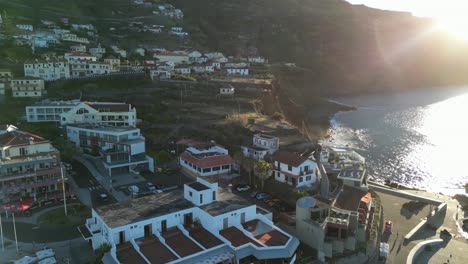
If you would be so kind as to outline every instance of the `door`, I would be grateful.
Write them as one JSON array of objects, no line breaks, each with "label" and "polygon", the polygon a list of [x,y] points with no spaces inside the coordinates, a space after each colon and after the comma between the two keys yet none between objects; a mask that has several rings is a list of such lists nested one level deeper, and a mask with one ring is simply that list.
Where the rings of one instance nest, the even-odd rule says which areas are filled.
[{"label": "door", "polygon": [[163,220],[161,223],[161,232],[166,232],[167,230],[167,220]]},{"label": "door", "polygon": [[144,227],[144,236],[146,237],[150,237],[152,234],[152,225],[150,224],[146,225]]},{"label": "door", "polygon": [[242,214],[241,212],[241,223],[245,223],[245,217],[246,215],[244,211]]},{"label": "door", "polygon": [[119,244],[123,244],[125,241],[125,231],[120,231],[119,234]]},{"label": "door", "polygon": [[224,218],[223,221],[223,229],[227,229],[228,227],[228,218]]},{"label": "door", "polygon": [[185,214],[184,217],[184,226],[191,226],[193,222],[193,217],[192,213],[187,213],[189,214]]}]

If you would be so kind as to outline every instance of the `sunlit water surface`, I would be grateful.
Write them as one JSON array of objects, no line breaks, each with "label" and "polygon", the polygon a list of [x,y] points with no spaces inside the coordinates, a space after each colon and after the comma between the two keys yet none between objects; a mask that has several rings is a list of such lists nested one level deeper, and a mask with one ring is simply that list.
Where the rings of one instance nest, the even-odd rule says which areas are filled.
[{"label": "sunlit water surface", "polygon": [[358,107],[357,111],[344,112],[338,113],[332,121],[332,141],[353,146],[367,159],[368,171],[371,177],[381,180],[389,179],[396,182],[430,191],[451,194],[464,192],[464,184],[468,182],[468,88],[462,89],[458,88],[440,92],[408,92],[395,95],[367,96],[337,99],[342,103]]}]

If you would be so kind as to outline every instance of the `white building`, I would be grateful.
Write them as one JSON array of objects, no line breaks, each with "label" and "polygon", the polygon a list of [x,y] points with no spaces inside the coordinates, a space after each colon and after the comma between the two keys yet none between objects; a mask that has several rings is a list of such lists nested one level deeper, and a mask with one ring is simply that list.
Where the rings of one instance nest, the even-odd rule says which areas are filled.
[{"label": "white building", "polygon": [[83,37],[79,37],[75,34],[69,33],[65,33],[61,35],[61,39],[64,41],[74,42],[79,43],[88,44],[90,43],[88,39]]},{"label": "white building", "polygon": [[87,50],[85,45],[79,44],[78,45],[74,45],[70,46],[70,50],[73,52],[85,53],[86,51]]},{"label": "white building", "polygon": [[143,171],[150,171],[154,172],[154,163],[153,159],[145,154],[145,139],[141,134],[139,129],[134,127],[122,126],[117,127],[113,126],[98,124],[82,123],[84,124],[70,124],[66,126],[67,135],[67,139],[86,152],[96,155],[100,155],[104,166],[109,176],[119,173],[127,173],[131,172],[136,173]]},{"label": "white building", "polygon": [[12,96],[15,97],[40,97],[44,95],[45,93],[45,87],[44,80],[40,78],[32,77],[18,77],[20,78],[15,78],[11,80],[11,84]]},{"label": "white building", "polygon": [[279,151],[273,156],[274,166],[274,176],[275,180],[285,183],[293,187],[303,187],[305,186],[310,187],[317,181],[318,173],[319,175],[318,168],[316,162],[308,158],[295,153],[284,151]]},{"label": "white building", "polygon": [[181,64],[189,62],[189,57],[187,54],[171,52],[167,51],[165,52],[158,52],[153,54],[153,58],[158,59],[158,62],[171,62],[175,64]]},{"label": "white building", "polygon": [[262,57],[256,56],[258,57],[248,57],[248,62],[255,63],[265,63],[266,61],[266,59]]},{"label": "white building", "polygon": [[97,47],[90,48],[89,51],[90,54],[98,58],[102,58],[105,53],[106,53],[106,49],[102,47],[101,47],[100,43]]},{"label": "white building", "polygon": [[159,70],[151,70],[150,72],[150,76],[151,80],[161,80],[170,79],[171,77],[171,73],[169,71],[165,70],[161,70],[157,69]]},{"label": "white building", "polygon": [[235,92],[235,88],[230,85],[229,86],[221,87],[220,90],[220,96],[232,96],[230,97],[234,96]]},{"label": "white building", "polygon": [[176,144],[188,146],[179,158],[179,163],[184,171],[194,177],[200,177],[214,179],[230,174],[233,166],[235,162],[229,154],[228,150],[212,142],[201,142],[190,140],[179,140]]},{"label": "white building", "polygon": [[5,93],[5,83],[1,82],[0,83],[0,95],[4,95]]},{"label": "white building", "polygon": [[23,30],[30,31],[34,31],[33,25],[19,24],[17,24],[16,27]]},{"label": "white building", "polygon": [[249,69],[247,68],[226,68],[226,71],[228,75],[245,75],[243,76],[249,75]]},{"label": "white building", "polygon": [[45,81],[49,81],[61,79],[66,79],[70,78],[70,71],[69,64],[67,60],[50,60],[46,61],[37,61],[26,63],[24,65],[24,72],[25,76],[35,77],[44,79]]},{"label": "white building", "polygon": [[182,190],[176,190],[134,199],[126,203],[116,204],[99,207],[92,209],[92,217],[88,219],[85,224],[79,228],[84,238],[90,241],[94,249],[98,249],[103,243],[111,244],[111,249],[107,256],[111,258],[114,263],[212,263],[250,263],[253,258],[260,260],[270,260],[282,263],[294,263],[296,257],[295,252],[299,245],[299,240],[274,225],[271,219],[271,214],[263,209],[232,193],[220,189],[217,184],[198,179],[196,182],[185,184]]},{"label": "white building", "polygon": [[126,50],[124,50],[114,45],[110,47],[112,48],[112,50],[116,53],[120,55],[122,58],[126,58],[127,57],[127,53]]},{"label": "white building", "polygon": [[6,83],[10,82],[13,77],[11,70],[7,69],[0,69],[0,82],[2,82]]},{"label": "white building", "polygon": [[362,168],[365,164],[365,158],[360,155],[352,149],[348,147],[331,144],[323,144],[321,149],[320,156],[321,162],[327,171],[337,173],[343,169],[350,168]]},{"label": "white building", "polygon": [[105,62],[101,62],[95,61],[97,62],[88,62],[88,70],[89,75],[101,75],[110,74],[111,72],[111,65]]},{"label": "white building", "polygon": [[273,155],[279,148],[279,139],[280,138],[264,134],[254,134],[252,144],[247,146],[241,146],[241,149],[244,156],[250,158],[257,160],[262,160],[268,155]]},{"label": "white building", "polygon": [[46,100],[26,107],[26,116],[28,122],[59,122],[63,125],[65,124],[88,123],[104,124],[118,126],[136,126],[136,109],[129,104],[109,102],[82,102],[78,100],[68,101],[52,101]]},{"label": "white building", "polygon": [[119,72],[120,70],[120,60],[121,59],[110,56],[110,57],[104,59],[104,62],[110,65],[110,68],[111,72]]},{"label": "white building", "polygon": [[86,61],[97,61],[97,60],[96,56],[93,56],[87,53],[79,52],[70,52],[64,54],[64,57],[70,64],[75,62]]},{"label": "white building", "polygon": [[185,75],[190,75],[191,73],[191,68],[187,67],[175,67],[174,70],[175,73]]}]

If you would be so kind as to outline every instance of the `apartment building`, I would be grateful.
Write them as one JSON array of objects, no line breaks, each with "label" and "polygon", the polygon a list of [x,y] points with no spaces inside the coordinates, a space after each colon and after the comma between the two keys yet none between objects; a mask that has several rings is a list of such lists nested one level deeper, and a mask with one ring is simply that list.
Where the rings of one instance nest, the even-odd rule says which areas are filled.
[{"label": "apartment building", "polygon": [[18,204],[22,200],[40,200],[40,198],[61,191],[62,187],[62,170],[59,151],[53,147],[49,141],[37,135],[25,131],[21,131],[12,125],[7,128],[0,130],[0,200],[10,205]]},{"label": "apartment building", "polygon": [[67,60],[49,60],[47,61],[39,61],[29,62],[24,64],[24,74],[25,76],[41,78],[47,81],[51,81],[61,79],[66,79],[70,78],[70,71],[69,64]]},{"label": "apartment building", "polygon": [[111,260],[115,263],[252,263],[252,260],[269,261],[273,263],[294,263],[296,259],[296,251],[299,245],[299,240],[274,225],[272,221],[272,214],[239,196],[219,188],[217,183],[212,183],[198,178],[196,182],[185,184],[182,190],[178,189],[132,200],[128,202],[93,208],[91,217],[79,229],[85,240],[89,241],[93,248],[97,249],[104,243],[111,245],[111,251],[104,257]]},{"label": "apartment building", "polygon": [[129,104],[114,102],[83,102],[78,100],[64,101],[53,101],[45,100],[26,107],[26,117],[28,122],[59,122],[63,125],[67,124],[84,123],[104,124],[116,126],[136,126],[136,109]]},{"label": "apartment building", "polygon": [[32,77],[18,77],[20,78],[15,78],[11,80],[11,84],[12,96],[15,97],[40,97],[46,94],[44,80],[40,78]]},{"label": "apartment building", "polygon": [[145,154],[145,138],[140,134],[140,129],[133,127],[121,126],[117,127],[107,125],[83,123],[85,124],[70,124],[66,126],[67,135],[67,139],[87,153],[100,156],[104,166],[109,176],[118,173],[126,173],[130,172],[137,173],[141,171],[150,171],[154,172],[154,163],[153,159]]}]

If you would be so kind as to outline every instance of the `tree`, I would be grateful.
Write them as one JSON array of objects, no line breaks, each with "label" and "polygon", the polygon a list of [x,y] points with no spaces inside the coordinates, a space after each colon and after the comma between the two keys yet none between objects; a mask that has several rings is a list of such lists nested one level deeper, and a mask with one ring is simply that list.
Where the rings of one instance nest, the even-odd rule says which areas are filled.
[{"label": "tree", "polygon": [[249,185],[252,185],[252,174],[254,170],[254,166],[255,160],[245,157],[242,152],[238,151],[239,152],[234,153],[234,159],[240,162],[241,167],[248,173],[248,177]]},{"label": "tree", "polygon": [[267,162],[264,160],[260,160],[257,162],[255,162],[254,167],[256,177],[260,180],[261,184],[261,189],[263,192],[264,184],[265,180],[268,179],[272,172],[273,167],[271,163]]}]

